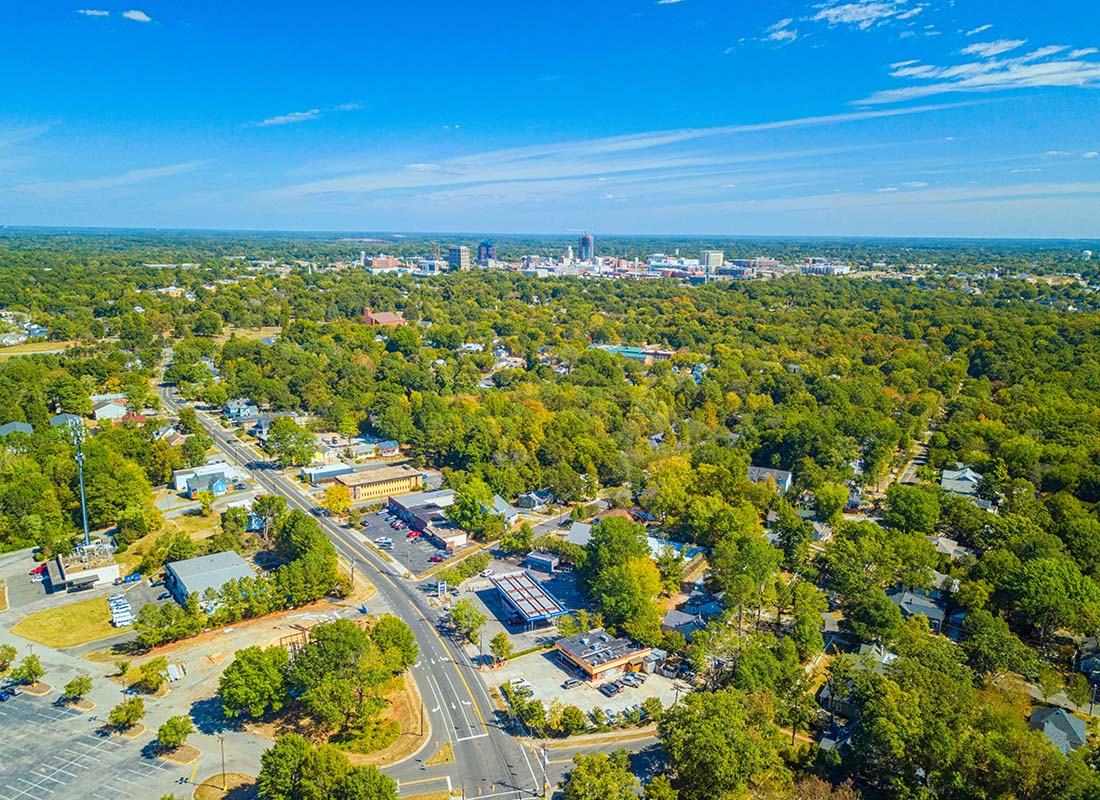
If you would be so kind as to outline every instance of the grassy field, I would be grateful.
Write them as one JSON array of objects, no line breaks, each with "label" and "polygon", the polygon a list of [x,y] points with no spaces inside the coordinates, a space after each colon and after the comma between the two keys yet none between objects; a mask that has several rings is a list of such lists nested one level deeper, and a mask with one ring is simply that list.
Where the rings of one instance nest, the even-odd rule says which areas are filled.
[{"label": "grassy field", "polygon": [[6,611],[8,607],[7,594],[7,589],[3,582],[0,582],[0,612]]},{"label": "grassy field", "polygon": [[194,800],[243,800],[257,797],[253,778],[244,774],[230,772],[225,774],[226,784],[226,789],[222,790],[222,774],[218,773],[207,778],[198,785],[192,796]]},{"label": "grassy field", "polygon": [[43,610],[30,615],[12,627],[11,632],[24,638],[47,646],[59,648],[71,647],[115,635],[120,632],[110,625],[110,613],[106,599],[100,597]]},{"label": "grassy field", "polygon": [[152,533],[132,543],[124,552],[117,554],[116,558],[122,567],[123,575],[137,568],[143,556],[154,543],[159,535],[166,532],[183,531],[193,542],[207,538],[215,533],[214,525],[219,521],[220,515],[216,511],[207,517],[187,514],[164,520],[162,531]]},{"label": "grassy field", "polygon": [[277,338],[281,333],[281,328],[277,326],[268,326],[270,327],[256,328],[224,327],[222,335],[213,338],[220,344],[224,344],[231,336],[236,336],[236,338],[251,341],[257,341],[263,338]]},{"label": "grassy field", "polygon": [[39,353],[60,352],[68,348],[77,344],[77,342],[68,341],[60,342],[54,342],[35,342],[16,345],[10,347],[0,348],[0,359],[15,356]]}]

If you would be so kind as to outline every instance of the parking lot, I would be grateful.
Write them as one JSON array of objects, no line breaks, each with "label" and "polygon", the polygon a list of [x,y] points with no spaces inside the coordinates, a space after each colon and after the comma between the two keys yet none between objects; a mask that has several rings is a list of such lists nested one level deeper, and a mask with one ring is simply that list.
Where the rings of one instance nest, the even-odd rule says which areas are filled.
[{"label": "parking lot", "polygon": [[171,792],[179,779],[190,777],[191,768],[174,765],[151,755],[152,733],[146,733],[135,741],[97,731],[106,719],[94,713],[83,713],[23,693],[0,704],[0,800],[44,800],[48,798],[81,797],[97,800],[116,800],[120,797],[157,797]]},{"label": "parking lot", "polygon": [[594,687],[586,683],[563,690],[562,685],[566,680],[576,676],[560,665],[554,656],[553,650],[543,653],[532,654],[506,663],[503,667],[482,674],[490,686],[498,687],[513,680],[522,678],[529,682],[533,690],[533,697],[548,703],[555,699],[564,704],[576,706],[587,713],[598,707],[608,711],[620,712],[627,707],[638,705],[650,697],[657,697],[665,707],[673,704],[677,696],[676,687],[679,683],[681,695],[686,689],[684,684],[655,674],[648,675],[644,684],[638,688],[627,687],[613,697],[607,698]]},{"label": "parking lot", "polygon": [[397,531],[391,527],[391,520],[375,513],[369,513],[363,517],[359,535],[373,543],[376,538],[385,536],[393,539],[393,548],[384,551],[412,572],[419,575],[438,565],[430,560],[432,556],[448,557],[447,552],[431,544],[425,537],[407,538],[409,531],[407,526]]}]

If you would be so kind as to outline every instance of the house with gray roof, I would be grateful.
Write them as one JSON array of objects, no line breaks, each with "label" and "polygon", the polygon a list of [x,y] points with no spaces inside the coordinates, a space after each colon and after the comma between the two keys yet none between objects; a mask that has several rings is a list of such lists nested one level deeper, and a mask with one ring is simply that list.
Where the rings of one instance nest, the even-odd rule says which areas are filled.
[{"label": "house with gray roof", "polygon": [[1062,708],[1045,708],[1034,711],[1029,720],[1029,727],[1033,730],[1037,730],[1044,734],[1048,739],[1064,756],[1086,744],[1086,727],[1084,721],[1074,716]]},{"label": "house with gray roof", "polygon": [[977,495],[977,488],[982,475],[959,462],[954,470],[945,469],[942,473],[941,480],[941,487],[947,492],[958,495],[972,497]]},{"label": "house with gray roof", "polygon": [[942,627],[946,617],[946,611],[940,604],[926,596],[912,591],[904,587],[887,592],[887,596],[900,610],[905,620],[916,615],[923,615],[928,619],[931,630],[938,633]]},{"label": "house with gray roof", "polygon": [[756,466],[748,466],[748,478],[753,484],[758,483],[765,482],[770,478],[773,480],[780,494],[787,493],[793,484],[793,474],[788,471]]},{"label": "house with gray roof", "polygon": [[254,572],[239,554],[234,551],[227,551],[213,554],[170,563],[166,565],[166,586],[176,600],[181,604],[185,603],[188,597],[193,594],[201,598],[208,589],[218,590],[231,580],[254,577]]},{"label": "house with gray roof", "polygon": [[49,419],[49,424],[54,427],[59,427],[77,423],[83,424],[83,418],[77,415],[69,413],[62,413],[54,416]]},{"label": "house with gray roof", "polygon": [[0,425],[0,439],[14,433],[23,433],[27,435],[33,434],[33,430],[32,426],[24,422],[15,422],[14,421]]}]

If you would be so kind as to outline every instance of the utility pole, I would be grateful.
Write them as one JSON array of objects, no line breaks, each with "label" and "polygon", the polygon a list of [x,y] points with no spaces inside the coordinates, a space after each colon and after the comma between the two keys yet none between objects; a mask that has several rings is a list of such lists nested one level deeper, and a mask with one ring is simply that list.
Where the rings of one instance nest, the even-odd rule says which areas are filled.
[{"label": "utility pole", "polygon": [[84,456],[82,450],[82,445],[86,437],[86,429],[83,421],[75,420],[69,423],[68,427],[70,440],[76,448],[76,459],[78,466],[79,483],[84,534],[84,547],[90,546],[90,537],[87,514],[83,465],[84,465]]},{"label": "utility pole", "polygon": [[222,776],[223,792],[227,789],[224,743],[224,734],[219,734],[219,737],[221,748]]},{"label": "utility pole", "polygon": [[543,775],[543,798],[546,800],[549,796],[549,786],[547,770],[549,762],[547,749],[545,745],[542,745],[540,761],[542,765]]}]

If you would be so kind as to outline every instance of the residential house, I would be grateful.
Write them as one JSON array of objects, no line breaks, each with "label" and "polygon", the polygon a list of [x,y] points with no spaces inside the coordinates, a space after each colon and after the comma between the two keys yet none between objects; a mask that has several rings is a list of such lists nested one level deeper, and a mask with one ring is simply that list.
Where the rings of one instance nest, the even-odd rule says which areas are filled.
[{"label": "residential house", "polygon": [[517,499],[515,505],[519,508],[537,512],[541,511],[553,501],[553,494],[548,490],[539,490],[523,493]]},{"label": "residential house", "polygon": [[946,556],[951,560],[956,560],[969,555],[975,555],[976,551],[970,548],[964,547],[954,540],[944,536],[928,536],[928,541],[933,544],[937,553]]},{"label": "residential house", "polygon": [[494,495],[492,499],[491,506],[482,506],[485,513],[502,517],[508,527],[511,527],[519,517],[521,512],[498,495]]},{"label": "residential house", "polygon": [[1048,739],[1064,756],[1086,744],[1086,726],[1084,721],[1074,716],[1062,708],[1045,708],[1034,711],[1029,720],[1029,727],[1044,734]]},{"label": "residential house", "polygon": [[408,324],[400,312],[373,312],[369,307],[364,309],[364,322],[369,326],[399,326]]},{"label": "residential house", "polygon": [[593,525],[577,521],[573,521],[570,527],[564,534],[564,540],[582,547],[586,545],[591,538]]},{"label": "residential house", "polygon": [[226,494],[228,490],[228,480],[224,473],[217,472],[193,476],[188,479],[186,485],[187,496],[194,501],[200,491],[209,491],[215,496],[221,496]]},{"label": "residential house", "polygon": [[946,618],[946,613],[941,604],[923,595],[903,587],[886,593],[888,597],[899,608],[903,617],[907,619],[916,615],[924,615],[928,620],[929,626],[933,632],[939,632]]},{"label": "residential house", "polygon": [[223,414],[229,421],[239,425],[247,421],[252,421],[259,417],[259,407],[246,398],[235,398],[226,402],[223,408]]},{"label": "residential house", "polygon": [[793,484],[793,477],[792,473],[788,471],[750,465],[748,469],[748,479],[753,483],[766,482],[769,478],[773,480],[779,493],[783,494],[790,490]]},{"label": "residential house", "polygon": [[159,427],[154,433],[152,438],[156,441],[163,441],[172,446],[180,445],[184,442],[186,437],[173,425],[170,424]]},{"label": "residential house", "polygon": [[384,440],[377,443],[377,452],[380,457],[388,458],[389,457],[396,457],[400,455],[400,447],[398,441],[388,440]]},{"label": "residential house", "polygon": [[130,411],[124,401],[116,400],[103,400],[93,404],[92,411],[93,418],[98,421],[107,420],[113,421],[122,419]]},{"label": "residential house", "polygon": [[8,422],[0,426],[0,439],[14,433],[23,433],[30,436],[33,432],[32,426],[24,422]]},{"label": "residential house", "polygon": [[982,476],[960,462],[956,464],[956,469],[952,470],[947,469],[943,470],[941,478],[941,487],[947,492],[958,495],[972,497],[977,495],[978,484]]},{"label": "residential house", "polygon": [[77,415],[69,413],[62,413],[54,416],[49,419],[49,424],[53,427],[57,427],[68,426],[74,424],[83,424],[83,419]]},{"label": "residential house", "polygon": [[826,523],[818,521],[812,521],[813,535],[813,541],[816,543],[824,543],[830,541],[833,537],[834,532],[831,526]]},{"label": "residential house", "polygon": [[695,632],[704,628],[705,624],[700,616],[674,609],[668,611],[662,620],[661,627],[662,633],[677,632],[684,636],[686,640],[690,642],[692,637]]},{"label": "residential house", "polygon": [[231,475],[235,478],[236,474],[226,462],[213,462],[198,467],[173,471],[173,475],[171,483],[174,490],[178,492],[188,492],[188,483],[192,478],[205,475],[219,474],[227,477],[227,483]]}]

